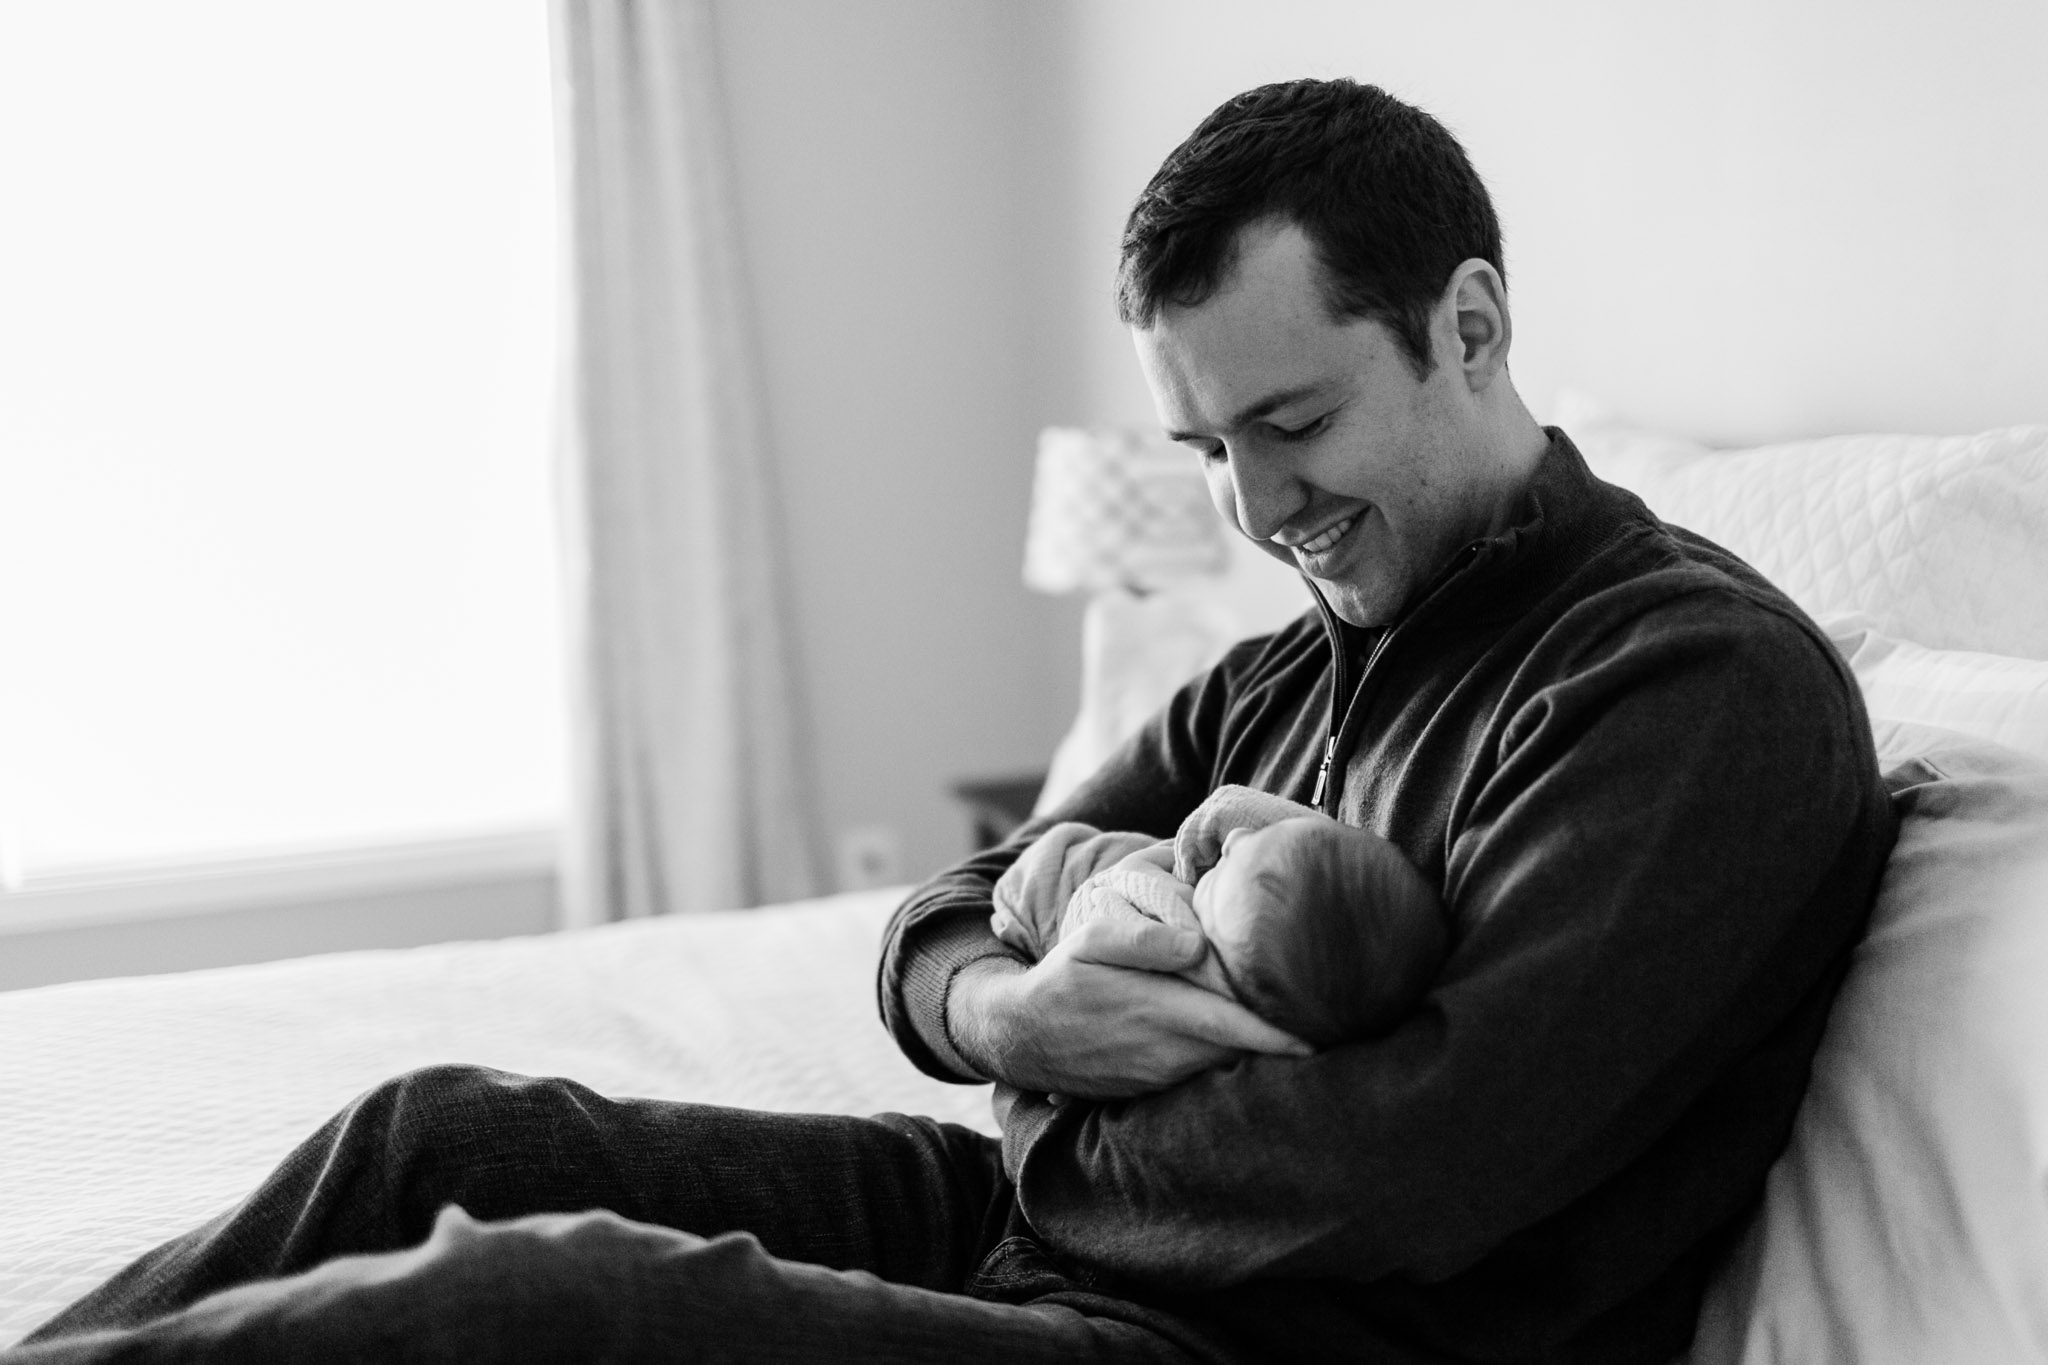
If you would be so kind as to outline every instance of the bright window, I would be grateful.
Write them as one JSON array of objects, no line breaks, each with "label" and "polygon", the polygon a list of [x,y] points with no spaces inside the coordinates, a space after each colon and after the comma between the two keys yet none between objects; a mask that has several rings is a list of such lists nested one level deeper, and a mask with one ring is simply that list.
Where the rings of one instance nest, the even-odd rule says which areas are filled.
[{"label": "bright window", "polygon": [[92,4],[0,4],[0,706],[0,870],[12,878],[90,865],[495,832],[555,822],[563,805],[562,666],[550,473],[554,220],[547,20],[542,6],[495,0],[102,0]]}]

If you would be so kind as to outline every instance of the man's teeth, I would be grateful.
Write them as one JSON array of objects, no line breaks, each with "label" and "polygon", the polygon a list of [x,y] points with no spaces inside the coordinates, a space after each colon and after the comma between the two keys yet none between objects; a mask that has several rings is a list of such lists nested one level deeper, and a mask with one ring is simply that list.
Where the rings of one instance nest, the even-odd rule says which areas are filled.
[{"label": "man's teeth", "polygon": [[1353,518],[1346,518],[1311,540],[1303,543],[1298,547],[1302,553],[1312,555],[1319,554],[1334,545],[1351,526]]}]

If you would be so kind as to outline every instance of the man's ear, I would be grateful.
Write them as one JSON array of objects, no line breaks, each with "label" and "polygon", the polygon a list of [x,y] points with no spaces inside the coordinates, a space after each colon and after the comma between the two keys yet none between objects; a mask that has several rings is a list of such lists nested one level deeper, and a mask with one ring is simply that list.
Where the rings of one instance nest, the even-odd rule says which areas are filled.
[{"label": "man's ear", "polygon": [[1513,334],[1505,285],[1498,271],[1486,260],[1475,258],[1466,260],[1455,269],[1445,291],[1445,304],[1456,338],[1456,362],[1466,378],[1467,385],[1475,392],[1485,389],[1505,368]]}]

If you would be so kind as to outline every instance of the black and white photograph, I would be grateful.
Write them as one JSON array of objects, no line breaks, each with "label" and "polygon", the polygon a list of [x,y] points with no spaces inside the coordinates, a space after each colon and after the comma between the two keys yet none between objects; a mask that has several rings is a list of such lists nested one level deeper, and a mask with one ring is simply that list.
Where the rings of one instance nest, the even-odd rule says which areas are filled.
[{"label": "black and white photograph", "polygon": [[2048,1365],[2048,4],[2040,0],[1468,0],[0,0],[0,1362],[817,1362],[821,1365]]}]

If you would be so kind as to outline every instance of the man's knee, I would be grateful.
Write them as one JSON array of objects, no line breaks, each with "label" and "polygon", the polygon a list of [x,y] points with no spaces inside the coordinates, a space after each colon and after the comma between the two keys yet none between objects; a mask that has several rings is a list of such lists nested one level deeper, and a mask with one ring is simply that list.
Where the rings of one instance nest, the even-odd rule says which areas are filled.
[{"label": "man's knee", "polygon": [[558,1124],[568,1111],[581,1111],[599,1097],[567,1080],[524,1076],[475,1065],[443,1064],[411,1070],[381,1083],[354,1100],[339,1118],[354,1127],[372,1129],[382,1143],[396,1152],[424,1149],[443,1154],[464,1153],[485,1157],[494,1152],[524,1150]]},{"label": "man's knee", "polygon": [[464,1117],[491,1106],[521,1078],[485,1067],[466,1064],[436,1064],[407,1071],[377,1084],[354,1101],[350,1108],[373,1112],[391,1126],[409,1128],[429,1128],[463,1122]]},{"label": "man's knee", "polygon": [[407,1072],[379,1084],[352,1101],[314,1141],[316,1148],[347,1153],[346,1167],[371,1170],[412,1241],[445,1203],[462,1203],[486,1220],[524,1211],[521,1177],[530,1170],[532,1153],[549,1151],[559,1081],[542,1081],[475,1065],[437,1065]]}]

